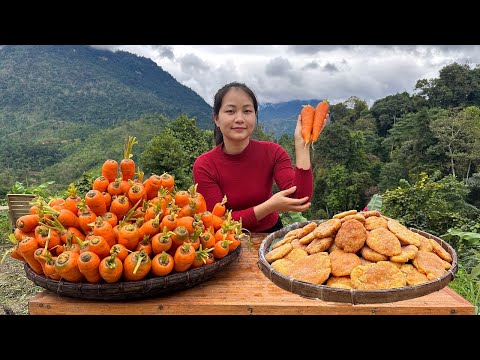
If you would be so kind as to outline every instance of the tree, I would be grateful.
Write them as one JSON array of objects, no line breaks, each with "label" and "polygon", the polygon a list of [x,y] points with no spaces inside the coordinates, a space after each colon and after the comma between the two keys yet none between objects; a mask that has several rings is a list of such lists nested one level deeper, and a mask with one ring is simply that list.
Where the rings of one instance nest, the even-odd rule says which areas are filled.
[{"label": "tree", "polygon": [[140,165],[147,177],[154,173],[160,175],[166,172],[174,176],[176,189],[186,189],[193,184],[192,167],[194,162],[199,155],[211,149],[212,145],[213,134],[211,130],[201,130],[196,127],[195,120],[182,115],[178,117],[173,121],[158,135],[153,137],[149,142],[140,156]]},{"label": "tree", "polygon": [[427,100],[432,107],[453,108],[457,107],[462,108],[471,105],[479,105],[480,99],[480,71],[478,66],[472,70],[468,64],[463,64],[453,63],[446,66],[440,70],[438,78],[432,79],[422,79],[417,81],[415,89],[419,91],[419,95]]},{"label": "tree", "polygon": [[462,169],[465,176],[468,180],[472,160],[476,160],[480,159],[478,152],[471,152],[474,150],[476,141],[475,135],[476,131],[475,123],[480,122],[480,109],[473,107],[456,114],[452,113],[445,114],[431,121],[430,128],[438,142],[437,146],[442,149],[449,160],[451,174],[456,178],[456,168]]},{"label": "tree", "polygon": [[377,130],[380,136],[386,136],[389,129],[391,129],[401,117],[410,112],[416,111],[418,106],[415,101],[414,96],[411,97],[407,92],[392,95],[376,101],[374,103],[370,109],[370,112],[376,120]]}]

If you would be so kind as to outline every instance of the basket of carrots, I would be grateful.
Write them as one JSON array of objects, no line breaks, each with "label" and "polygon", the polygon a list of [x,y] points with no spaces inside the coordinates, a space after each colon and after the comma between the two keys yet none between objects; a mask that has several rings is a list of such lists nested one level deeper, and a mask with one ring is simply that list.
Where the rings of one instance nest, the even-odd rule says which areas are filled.
[{"label": "basket of carrots", "polygon": [[14,232],[8,237],[14,245],[10,250],[10,256],[24,263],[25,275],[37,285],[60,295],[97,300],[128,300],[161,295],[195,286],[210,278],[240,257],[241,241],[250,241],[250,236],[243,230],[241,222],[232,220],[230,211],[225,208],[226,198],[218,203],[211,212],[207,211],[205,200],[194,184],[187,190],[176,189],[174,177],[167,173],[160,175],[154,174],[144,180],[141,170],[135,171],[135,164],[131,158],[131,150],[136,138],[129,136],[124,148],[124,159],[119,163],[111,159],[106,160],[102,167],[102,175],[98,177],[84,197],[79,197],[73,184],[69,187],[66,198],[55,197],[48,200],[38,197],[32,201],[29,213],[16,220]]}]

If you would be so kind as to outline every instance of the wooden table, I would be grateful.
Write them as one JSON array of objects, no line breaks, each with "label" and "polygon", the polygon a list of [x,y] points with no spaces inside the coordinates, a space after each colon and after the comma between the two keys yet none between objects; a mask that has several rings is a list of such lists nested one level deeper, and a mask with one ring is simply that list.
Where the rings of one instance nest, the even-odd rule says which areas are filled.
[{"label": "wooden table", "polygon": [[250,252],[244,244],[239,258],[208,280],[194,287],[159,297],[130,301],[106,302],[59,296],[46,290],[33,297],[29,303],[29,314],[36,315],[145,315],[149,314],[164,315],[315,315],[319,314],[332,315],[456,315],[474,315],[475,307],[448,287],[422,297],[391,303],[369,304],[356,304],[329,302],[306,298],[282,289],[269,280],[261,271],[257,264],[259,247],[266,234],[253,234],[254,249]]}]

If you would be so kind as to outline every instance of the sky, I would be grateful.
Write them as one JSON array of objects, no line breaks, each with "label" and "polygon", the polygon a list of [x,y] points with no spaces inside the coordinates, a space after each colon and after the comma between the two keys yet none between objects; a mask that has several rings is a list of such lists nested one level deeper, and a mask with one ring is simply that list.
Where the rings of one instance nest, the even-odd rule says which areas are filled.
[{"label": "sky", "polygon": [[243,82],[254,91],[260,104],[283,102],[293,100],[328,99],[331,104],[343,102],[352,96],[356,96],[371,106],[376,100],[405,91],[414,94],[417,80],[438,78],[440,69],[452,63],[469,64],[472,68],[480,63],[480,45],[279,45],[92,45],[96,48],[114,51],[121,50],[151,59],[174,77],[177,81],[193,90],[212,106],[214,93],[224,85],[233,81]]}]

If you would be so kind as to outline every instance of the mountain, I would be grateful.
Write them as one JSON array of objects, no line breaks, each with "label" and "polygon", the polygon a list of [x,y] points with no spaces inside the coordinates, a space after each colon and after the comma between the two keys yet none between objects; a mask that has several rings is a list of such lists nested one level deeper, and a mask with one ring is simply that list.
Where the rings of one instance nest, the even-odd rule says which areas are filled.
[{"label": "mountain", "polygon": [[263,126],[266,133],[273,133],[276,138],[279,138],[283,133],[293,136],[296,124],[297,118],[301,110],[303,105],[312,105],[314,108],[322,99],[312,99],[308,100],[295,100],[279,103],[266,103],[262,105],[259,105],[258,116],[258,123]]},{"label": "mountain", "polygon": [[152,136],[160,133],[166,122],[184,114],[190,118],[195,118],[197,126],[202,129],[212,129],[211,107],[194,91],[178,82],[169,74],[151,60],[126,52],[112,52],[79,45],[68,45],[46,46],[0,46],[0,151],[0,193],[5,193],[16,180],[26,184],[45,179],[60,181],[67,184],[79,177],[82,173],[98,166],[108,157],[121,158],[123,142],[127,135],[137,136],[139,143],[135,150],[139,153]]},{"label": "mountain", "polygon": [[21,130],[26,126],[33,125],[39,120],[60,120],[79,123],[87,123],[102,127],[108,127],[125,120],[135,119],[142,115],[156,113],[172,119],[183,113],[197,119],[197,127],[205,129],[211,127],[211,107],[194,91],[178,82],[168,73],[151,60],[123,51],[113,52],[79,45],[30,46],[5,46],[0,49],[0,106],[1,112],[0,123],[4,131]]}]

